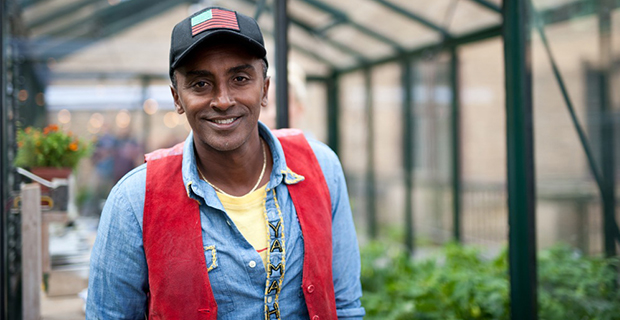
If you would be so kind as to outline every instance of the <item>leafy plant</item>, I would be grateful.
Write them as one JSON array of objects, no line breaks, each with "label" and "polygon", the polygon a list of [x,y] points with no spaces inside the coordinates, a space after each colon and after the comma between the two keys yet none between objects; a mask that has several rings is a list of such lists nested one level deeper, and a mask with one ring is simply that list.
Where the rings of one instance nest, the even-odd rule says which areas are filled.
[{"label": "leafy plant", "polygon": [[[363,294],[362,301],[367,313],[366,319],[510,319],[510,310],[507,249],[492,259],[483,258],[479,249],[452,244],[446,245],[437,257],[423,260],[412,260],[400,246],[371,243],[362,250],[362,279]],[[540,252],[539,265],[539,314],[541,319],[612,319],[620,313],[620,293],[612,288],[615,278],[613,266],[618,264],[616,260],[582,257],[566,246]]]},{"label": "leafy plant", "polygon": [[69,132],[65,133],[56,125],[51,124],[42,130],[30,127],[18,130],[17,137],[18,150],[15,160],[15,166],[28,167],[68,167],[74,169],[77,165],[80,159],[90,154],[91,148],[91,143],[81,139]]}]

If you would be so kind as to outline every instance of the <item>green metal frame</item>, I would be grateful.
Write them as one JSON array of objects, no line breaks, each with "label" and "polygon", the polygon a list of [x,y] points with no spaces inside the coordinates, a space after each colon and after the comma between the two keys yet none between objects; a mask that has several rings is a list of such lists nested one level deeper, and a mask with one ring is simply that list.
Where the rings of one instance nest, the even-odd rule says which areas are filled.
[{"label": "green metal frame", "polygon": [[366,160],[366,176],[365,187],[368,235],[372,238],[376,238],[378,234],[378,226],[376,204],[376,188],[375,155],[374,139],[375,135],[374,124],[374,101],[372,85],[372,70],[369,68],[364,70],[364,86],[366,95],[365,98],[366,125],[366,147],[367,151]]},{"label": "green metal frame", "polygon": [[511,320],[537,320],[537,287],[535,205],[535,176],[533,134],[531,63],[529,11],[528,0],[504,1],[503,15],[504,19],[504,46],[506,90],[506,131],[507,143],[509,238],[509,264],[510,286]]},{"label": "green metal frame", "polygon": [[339,84],[340,74],[337,72],[333,72],[326,81],[327,93],[327,113],[328,135],[328,144],[333,151],[337,154],[339,154],[340,148],[340,143],[339,124],[340,118],[339,95]]},{"label": "green metal frame", "polygon": [[74,2],[66,5],[41,17],[27,25],[27,29],[31,29],[40,27],[62,19],[69,15],[73,14],[77,11],[83,8],[93,4],[100,3],[105,3],[101,0],[83,0],[78,2]]},{"label": "green metal frame", "polygon": [[616,255],[616,241],[620,244],[620,234],[615,216],[616,206],[616,201],[615,197],[616,193],[615,180],[616,176],[615,167],[615,137],[613,124],[614,112],[612,107],[611,88],[611,76],[610,72],[612,64],[612,56],[613,52],[612,45],[611,29],[612,25],[611,10],[612,4],[612,0],[602,0],[598,11],[599,21],[599,40],[601,71],[601,83],[600,92],[601,110],[600,114],[601,124],[601,163],[603,183],[603,191],[601,195],[603,203],[604,243],[605,252],[608,257],[612,257]]},{"label": "green metal frame", "polygon": [[352,56],[355,57],[358,63],[365,63],[367,60],[361,53],[339,42],[333,40],[325,36],[325,34],[320,32],[303,22],[298,19],[290,17],[290,20],[293,24],[299,27],[311,35],[318,38],[328,44],[335,48]]},{"label": "green metal frame", "polygon": [[19,1],[21,5],[22,8],[27,8],[34,5],[44,2],[48,1],[50,0],[21,0],[23,1]]},{"label": "green metal frame", "polygon": [[[328,37],[322,32],[314,28],[301,20],[291,16],[288,17],[291,24],[300,28],[310,35],[318,38],[334,48],[354,57],[359,63],[364,63],[368,60],[359,52],[339,42],[333,40]],[[309,50],[291,43],[291,47],[329,66],[333,69],[337,68],[332,61]],[[247,3],[260,6],[260,2],[265,0],[241,0]],[[272,13],[272,9],[269,7],[264,7],[261,11]]]},{"label": "green metal frame", "polygon": [[[83,48],[97,41],[114,35],[130,27],[157,15],[167,11],[182,2],[175,0],[132,0],[130,1],[122,2],[118,4],[96,12],[93,16],[82,19],[63,27],[51,31],[40,37],[33,40],[37,47],[37,57],[51,57],[59,59],[75,51]],[[64,40],[60,42],[52,41],[47,40],[56,37]],[[91,29],[84,28],[84,25],[92,25]],[[75,34],[75,30],[87,32]]]},{"label": "green metal frame", "polygon": [[[9,161],[8,152],[9,148],[7,139],[8,131],[6,127],[8,106],[7,103],[7,76],[6,43],[3,37],[0,41],[0,106],[0,200],[3,204],[8,202],[9,194],[8,179]],[[2,209],[0,217],[0,318],[5,319],[9,319],[9,311],[8,298],[9,292],[7,283],[10,283],[10,277],[7,271],[9,263],[8,254],[7,255],[9,238],[7,230],[7,215],[9,214]],[[0,2],[0,35],[4,36],[6,33],[7,16],[6,11],[6,2]]]},{"label": "green metal frame", "polygon": [[392,56],[369,61],[368,63],[351,67],[338,69],[338,72],[344,74],[358,71],[368,67],[373,67],[384,64],[397,62],[397,63],[407,58],[412,58],[439,52],[448,48],[459,46],[496,37],[501,35],[502,26],[494,26],[482,30],[476,31],[452,38],[447,38],[438,43],[402,52]]},{"label": "green metal frame", "polygon": [[490,2],[486,0],[469,0],[476,3],[492,11],[497,13],[501,13],[502,12],[500,6],[499,6],[494,3]]},{"label": "green metal frame", "polygon": [[276,105],[276,128],[289,128],[289,98],[288,67],[288,55],[289,51],[288,32],[289,23],[287,9],[287,0],[274,0],[274,30],[275,48],[275,65]]},{"label": "green metal frame", "polygon": [[459,62],[458,49],[454,47],[450,49],[450,85],[452,93],[451,110],[451,154],[452,158],[451,165],[452,193],[453,233],[454,241],[461,242],[461,187],[462,183],[461,170],[461,146],[460,133],[461,129],[460,114]]},{"label": "green metal frame", "polygon": [[396,13],[397,13],[417,22],[422,25],[434,31],[440,33],[443,37],[452,38],[451,34],[444,28],[426,19],[420,15],[414,13],[410,11],[405,8],[395,4],[387,0],[372,0],[376,3],[380,4]]},{"label": "green metal frame", "polygon": [[[616,256],[615,242],[620,242],[620,233],[615,216],[615,187],[614,152],[614,142],[613,128],[609,119],[612,119],[610,108],[611,99],[609,95],[610,85],[608,77],[608,70],[603,70],[601,94],[602,151],[601,157],[602,171],[598,167],[590,144],[580,123],[573,106],[572,100],[565,84],[560,70],[556,62],[544,30],[543,20],[533,7],[530,0],[529,4],[535,26],[551,65],[554,76],[562,94],[565,103],[585,154],[589,168],[599,190],[603,204],[604,238],[605,251],[607,256]],[[603,65],[610,65],[611,47],[606,47],[611,40],[609,37],[611,20],[608,8],[615,8],[610,0],[607,7],[601,6],[599,13],[599,28],[601,48],[601,58]],[[620,4],[619,0],[616,5]]]},{"label": "green metal frame", "polygon": [[405,191],[405,244],[408,252],[413,253],[415,249],[414,218],[413,209],[414,173],[414,156],[413,147],[415,139],[415,130],[413,118],[413,91],[414,87],[413,76],[413,64],[411,58],[404,58],[400,61],[401,67],[401,85],[403,94],[402,105],[402,116],[403,138],[402,142]]},{"label": "green metal frame", "polygon": [[266,7],[266,0],[258,0],[256,4],[256,8],[254,16],[254,18],[257,22],[264,11]]},{"label": "green metal frame", "polygon": [[[300,0],[314,7],[329,13],[333,15],[336,19],[351,26],[362,33],[388,45],[399,52],[405,51],[405,49],[397,42],[385,36],[380,34],[375,31],[360,24],[350,19],[347,14],[323,2],[316,0]],[[325,31],[325,27],[323,30]]]}]

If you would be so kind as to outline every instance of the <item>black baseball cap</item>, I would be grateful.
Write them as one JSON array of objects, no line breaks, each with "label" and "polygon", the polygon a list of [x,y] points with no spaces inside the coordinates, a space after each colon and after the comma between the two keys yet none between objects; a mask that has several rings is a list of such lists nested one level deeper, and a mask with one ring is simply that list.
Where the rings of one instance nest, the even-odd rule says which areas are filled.
[{"label": "black baseball cap", "polygon": [[267,62],[266,51],[262,34],[260,29],[256,21],[250,17],[231,10],[219,7],[208,7],[198,12],[178,23],[174,28],[172,32],[171,39],[169,73],[172,80],[174,70],[178,67],[183,59],[191,52],[203,44],[214,43],[233,40],[237,43],[245,46],[258,57]]}]

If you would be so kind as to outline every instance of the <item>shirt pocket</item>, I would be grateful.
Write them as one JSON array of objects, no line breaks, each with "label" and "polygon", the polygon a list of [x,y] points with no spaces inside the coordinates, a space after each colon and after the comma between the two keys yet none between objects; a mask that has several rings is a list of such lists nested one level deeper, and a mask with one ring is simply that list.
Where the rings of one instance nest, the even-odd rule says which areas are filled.
[{"label": "shirt pocket", "polygon": [[235,309],[233,297],[229,294],[231,292],[225,272],[220,266],[218,259],[217,249],[214,245],[204,247],[206,263],[209,280],[212,290],[215,299],[218,307],[218,313],[223,312],[229,313]]}]

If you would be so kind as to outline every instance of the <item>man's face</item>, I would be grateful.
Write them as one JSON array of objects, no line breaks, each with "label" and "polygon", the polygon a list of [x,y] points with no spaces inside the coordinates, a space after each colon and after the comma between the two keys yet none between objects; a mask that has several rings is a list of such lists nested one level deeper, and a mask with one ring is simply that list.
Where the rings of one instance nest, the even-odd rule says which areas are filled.
[{"label": "man's face", "polygon": [[176,109],[179,114],[185,113],[189,123],[194,133],[194,141],[197,148],[201,147],[225,152],[236,150],[245,145],[251,135],[257,131],[257,123],[261,107],[267,106],[267,94],[270,80],[263,77],[263,65],[261,59],[250,54],[243,47],[232,44],[222,44],[202,49],[198,49],[184,60],[183,65],[176,69],[175,74],[177,85],[172,91]]}]

